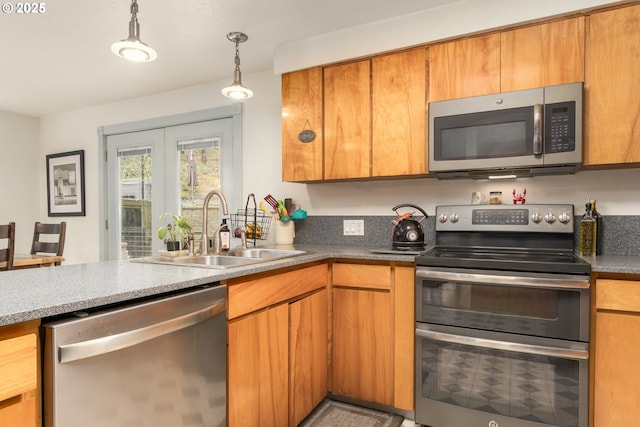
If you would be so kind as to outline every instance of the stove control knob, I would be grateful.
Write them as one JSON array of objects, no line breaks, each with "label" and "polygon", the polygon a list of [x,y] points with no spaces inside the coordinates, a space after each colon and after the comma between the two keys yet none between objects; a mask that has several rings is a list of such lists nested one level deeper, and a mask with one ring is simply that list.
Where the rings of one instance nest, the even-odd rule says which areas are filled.
[{"label": "stove control knob", "polygon": [[536,223],[536,224],[540,223],[543,219],[542,213],[536,212],[532,214],[531,217],[532,222]]},{"label": "stove control knob", "polygon": [[571,220],[571,216],[565,212],[564,212],[560,214],[558,220],[563,224],[568,224]]},{"label": "stove control knob", "polygon": [[547,223],[552,224],[556,221],[557,218],[553,213],[549,212],[550,213],[546,214],[544,218]]},{"label": "stove control knob", "polygon": [[438,219],[440,223],[446,223],[448,219],[448,218],[447,214],[444,213],[440,215]]},{"label": "stove control knob", "polygon": [[450,221],[453,223],[457,223],[459,219],[459,216],[457,214],[453,213],[450,217]]}]

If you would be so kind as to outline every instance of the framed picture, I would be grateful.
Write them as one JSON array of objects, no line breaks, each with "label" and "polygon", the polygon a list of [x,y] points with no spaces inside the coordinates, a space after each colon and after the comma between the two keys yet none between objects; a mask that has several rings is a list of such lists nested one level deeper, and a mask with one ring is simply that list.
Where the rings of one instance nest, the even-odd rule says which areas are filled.
[{"label": "framed picture", "polygon": [[85,197],[84,174],[84,150],[75,151],[48,155],[46,156],[48,211],[48,216],[85,216]]}]

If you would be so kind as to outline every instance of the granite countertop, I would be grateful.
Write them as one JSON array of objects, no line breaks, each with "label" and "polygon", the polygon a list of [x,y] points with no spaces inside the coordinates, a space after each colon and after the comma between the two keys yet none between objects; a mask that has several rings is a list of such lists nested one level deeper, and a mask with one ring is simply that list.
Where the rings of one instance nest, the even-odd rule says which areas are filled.
[{"label": "granite countertop", "polygon": [[592,272],[597,273],[633,274],[637,274],[640,275],[640,256],[626,255],[600,255],[602,256],[590,257],[584,257],[585,260],[591,263]]},{"label": "granite countertop", "polygon": [[[374,253],[370,251],[377,248],[324,245],[295,245],[295,248],[311,252],[302,256],[226,269],[215,269],[166,265],[124,261],[110,261],[43,268],[9,271],[0,273],[0,326],[41,318],[49,317],[132,300],[219,282],[225,280],[316,261],[339,259],[408,262],[413,263],[415,255]],[[592,272],[599,273],[640,274],[640,256],[605,255],[587,259],[592,265]]]},{"label": "granite countertop", "polygon": [[296,245],[295,248],[312,252],[301,256],[227,269],[216,269],[155,264],[127,261],[110,261],[35,269],[15,270],[0,273],[0,326],[88,309],[218,282],[229,279],[301,264],[335,258],[413,262],[414,255],[377,254],[364,247],[348,247],[325,245]]}]

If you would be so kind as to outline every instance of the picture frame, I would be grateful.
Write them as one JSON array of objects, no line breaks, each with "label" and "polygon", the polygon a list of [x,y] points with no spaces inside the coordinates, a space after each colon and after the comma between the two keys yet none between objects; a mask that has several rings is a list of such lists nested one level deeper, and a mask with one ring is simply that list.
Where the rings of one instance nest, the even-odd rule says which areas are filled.
[{"label": "picture frame", "polygon": [[46,155],[47,190],[48,208],[48,217],[65,216],[85,216],[84,150],[77,150],[68,152]]}]

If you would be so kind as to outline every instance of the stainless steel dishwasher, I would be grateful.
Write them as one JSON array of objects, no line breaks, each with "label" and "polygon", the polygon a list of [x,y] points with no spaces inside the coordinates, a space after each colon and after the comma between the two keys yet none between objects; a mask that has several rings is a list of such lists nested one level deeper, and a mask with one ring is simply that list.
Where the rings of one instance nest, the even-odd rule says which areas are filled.
[{"label": "stainless steel dishwasher", "polygon": [[44,324],[44,427],[127,427],[226,426],[226,286],[214,286],[94,312],[80,313]]}]

